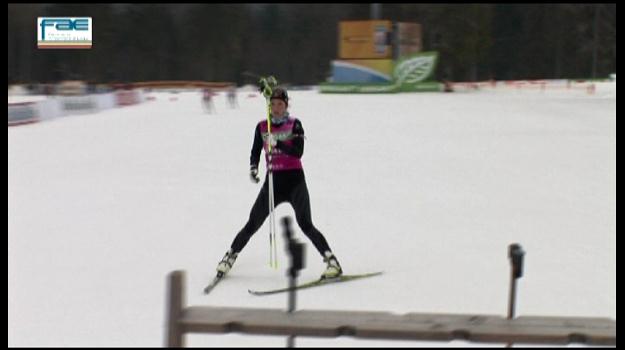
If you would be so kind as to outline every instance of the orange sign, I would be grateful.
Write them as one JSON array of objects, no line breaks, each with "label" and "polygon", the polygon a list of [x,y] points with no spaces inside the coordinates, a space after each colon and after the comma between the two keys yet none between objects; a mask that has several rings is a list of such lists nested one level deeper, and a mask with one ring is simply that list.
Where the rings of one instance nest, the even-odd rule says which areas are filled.
[{"label": "orange sign", "polygon": [[392,29],[392,25],[391,21],[385,20],[370,20],[366,21],[342,21],[339,25],[339,59],[363,59],[386,58],[392,58],[392,48],[391,43]]}]

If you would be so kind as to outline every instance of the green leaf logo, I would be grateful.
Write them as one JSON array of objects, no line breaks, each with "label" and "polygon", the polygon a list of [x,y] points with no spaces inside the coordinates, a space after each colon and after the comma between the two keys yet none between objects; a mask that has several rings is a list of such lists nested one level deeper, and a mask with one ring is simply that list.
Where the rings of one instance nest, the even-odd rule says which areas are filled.
[{"label": "green leaf logo", "polygon": [[421,54],[407,58],[399,62],[395,68],[394,73],[397,83],[402,84],[409,83],[407,84],[412,84],[423,81],[431,75],[434,69],[436,62],[436,53],[430,53],[426,54]]}]

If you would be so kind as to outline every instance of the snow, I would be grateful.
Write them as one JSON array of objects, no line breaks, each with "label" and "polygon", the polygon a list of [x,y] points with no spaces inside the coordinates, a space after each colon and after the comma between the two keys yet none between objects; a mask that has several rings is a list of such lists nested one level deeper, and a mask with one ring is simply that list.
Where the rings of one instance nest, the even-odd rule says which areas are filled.
[{"label": "snow", "polygon": [[[616,82],[601,85],[594,95],[578,92],[492,91],[382,95],[328,95],[310,91],[291,91],[291,114],[301,119],[306,133],[304,164],[315,226],[325,235],[347,274],[385,270],[379,277],[299,292],[297,309],[365,310],[401,313],[422,312],[506,314],[509,277],[508,245],[518,241],[526,251],[524,277],[519,280],[517,315],[616,317]],[[244,224],[261,185],[248,181],[249,155],[255,124],[264,117],[264,99],[239,92],[239,109],[228,109],[225,94],[215,97],[216,114],[203,113],[200,92],[152,93],[157,99],[139,105],[8,128],[8,346],[160,346],[164,344],[166,275],[176,269],[187,271],[187,305],[286,308],[286,295],[259,297],[248,295],[247,288],[266,289],[285,286],[287,262],[281,228],[279,232],[279,270],[269,268],[268,219],[243,251],[228,278],[207,297],[200,293],[237,232]],[[284,346],[285,337],[189,334],[187,346]],[[466,346],[475,344],[372,341],[346,337],[334,339],[296,338],[297,346]],[[296,237],[307,245],[307,260],[300,281],[316,278],[324,268],[320,255],[297,227]],[[285,203],[277,208],[276,219],[294,213]]]},{"label": "snow", "polygon": [[26,103],[43,101],[49,98],[45,95],[9,95],[8,98],[8,104]]}]

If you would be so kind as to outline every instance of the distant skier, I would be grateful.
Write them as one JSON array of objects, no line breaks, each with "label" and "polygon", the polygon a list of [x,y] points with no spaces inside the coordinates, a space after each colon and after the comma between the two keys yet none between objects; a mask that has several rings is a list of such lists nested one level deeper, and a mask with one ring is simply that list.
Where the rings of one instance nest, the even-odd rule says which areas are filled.
[{"label": "distant skier", "polygon": [[[321,277],[326,278],[333,278],[342,275],[342,269],[336,257],[332,252],[325,238],[312,222],[309,196],[301,160],[304,148],[304,131],[301,122],[288,114],[288,98],[287,91],[282,88],[275,88],[270,98],[271,106],[271,134],[268,133],[266,120],[262,120],[257,124],[250,159],[250,179],[257,184],[260,180],[258,176],[258,167],[261,151],[264,147],[266,159],[269,145],[272,144],[272,162],[275,202],[276,206],[283,202],[289,202],[294,209],[298,225],[322,256],[327,266]],[[248,221],[236,236],[227,252],[217,267],[218,274],[226,274],[232,267],[238,255],[252,236],[261,226],[269,214],[268,180],[266,175],[264,183],[251,210]]]},{"label": "distant skier", "polygon": [[230,86],[227,92],[227,97],[230,108],[234,108],[238,107],[237,96],[236,87],[234,86]]},{"label": "distant skier", "polygon": [[204,88],[203,90],[203,94],[202,103],[205,111],[209,113],[211,113],[215,110],[213,102],[213,96],[215,95],[211,89],[209,88]]}]

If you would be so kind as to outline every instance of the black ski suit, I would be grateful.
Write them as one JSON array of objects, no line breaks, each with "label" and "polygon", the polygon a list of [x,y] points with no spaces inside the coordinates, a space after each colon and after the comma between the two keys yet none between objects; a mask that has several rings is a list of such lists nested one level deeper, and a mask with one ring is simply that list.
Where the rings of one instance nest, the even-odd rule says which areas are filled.
[{"label": "black ski suit", "polygon": [[[309,195],[303,169],[295,169],[293,170],[273,171],[274,202],[276,207],[281,203],[287,202],[291,204],[295,212],[297,223],[306,236],[310,239],[322,256],[331,249],[325,238],[312,223]],[[268,175],[266,175],[264,183],[251,210],[248,221],[239,232],[232,243],[231,247],[234,252],[239,253],[244,247],[252,236],[262,225],[269,214],[269,204]],[[301,122],[296,119],[292,129],[293,135],[297,135],[290,147],[279,140],[275,147],[292,156],[301,158],[304,148],[304,132]],[[250,158],[250,165],[257,167],[263,146],[263,141],[260,129],[260,124],[258,124],[255,131],[255,135]]]}]

